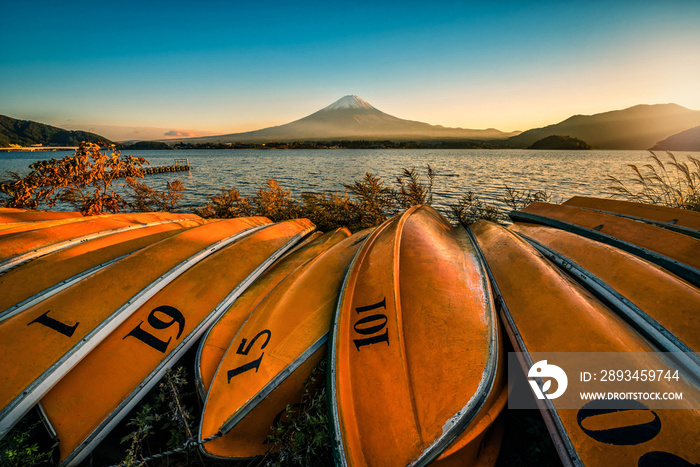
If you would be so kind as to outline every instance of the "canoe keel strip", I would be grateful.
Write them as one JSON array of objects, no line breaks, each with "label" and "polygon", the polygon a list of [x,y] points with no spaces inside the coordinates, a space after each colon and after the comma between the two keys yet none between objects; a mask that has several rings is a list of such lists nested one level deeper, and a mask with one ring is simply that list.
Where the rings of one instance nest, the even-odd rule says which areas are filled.
[{"label": "canoe keel strip", "polygon": [[[36,324],[40,324],[46,328],[71,339],[70,344],[65,341],[60,342],[60,347],[67,349],[54,360],[49,362],[43,371],[35,376],[29,375],[33,380],[20,385],[7,374],[3,385],[7,388],[3,393],[4,408],[0,412],[0,438],[5,436],[14,424],[53,386],[103,339],[107,336],[150,298],[181,274],[198,262],[241,237],[265,227],[254,223],[241,224],[236,233],[217,241],[181,262],[142,289],[117,309],[109,314],[93,328],[75,334],[82,319],[78,319],[72,326],[50,316],[51,310],[45,312],[27,323],[23,322],[24,313],[4,321],[0,325],[6,328],[11,335],[13,328]],[[8,374],[17,375],[26,380],[21,368],[11,368]],[[8,362],[9,365],[18,365],[22,362]],[[105,268],[103,272],[108,272],[112,268]],[[74,292],[71,288],[63,293]],[[137,255],[130,257],[138,259]],[[6,345],[12,344],[8,340]],[[121,263],[117,262],[113,267]]]}]

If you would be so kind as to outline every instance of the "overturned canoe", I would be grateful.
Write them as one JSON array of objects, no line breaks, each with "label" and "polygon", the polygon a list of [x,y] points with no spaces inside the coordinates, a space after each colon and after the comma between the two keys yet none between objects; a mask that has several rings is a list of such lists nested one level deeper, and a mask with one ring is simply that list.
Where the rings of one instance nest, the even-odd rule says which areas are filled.
[{"label": "overturned canoe", "polygon": [[183,220],[179,221],[159,223],[139,229],[132,229],[87,241],[59,250],[13,268],[0,275],[0,290],[4,290],[0,297],[0,320],[5,319],[50,296],[86,278],[115,261],[142,248],[171,236],[185,229],[204,224],[205,220]]},{"label": "overturned canoe", "polygon": [[350,232],[344,227],[315,238],[292,251],[272,266],[259,278],[221,315],[217,321],[205,334],[198,348],[195,364],[195,379],[201,399],[205,399],[217,369],[223,357],[241,326],[250,314],[277,284],[298,267],[349,236]]},{"label": "overturned canoe", "polygon": [[207,395],[200,427],[200,440],[222,432],[224,436],[201,445],[203,452],[212,457],[225,458],[247,458],[264,454],[272,447],[266,441],[270,435],[275,419],[283,414],[286,407],[300,402],[305,382],[320,359],[324,357],[327,338],[340,287],[349,264],[368,232],[361,232],[343,240],[299,266],[280,281],[258,305],[237,333],[220,364]]},{"label": "overturned canoe", "polygon": [[83,281],[11,317],[0,322],[0,349],[4,357],[0,363],[0,438],[63,376],[103,339],[157,292],[190,267],[236,239],[270,223],[266,218],[241,218],[210,223],[187,230],[143,249],[97,272]]},{"label": "overturned canoe", "polygon": [[694,236],[700,235],[700,212],[691,211],[677,208],[618,200],[577,196],[565,201],[563,205],[595,210],[643,221],[654,225]]},{"label": "overturned canoe", "polygon": [[60,219],[77,218],[83,217],[81,213],[77,212],[49,211],[39,211],[19,209],[9,208],[0,208],[0,223],[7,223],[28,222]]},{"label": "overturned canoe", "polygon": [[79,224],[86,222],[93,224],[97,221],[112,220],[120,220],[132,223],[136,223],[151,222],[159,220],[168,220],[197,219],[200,217],[194,214],[176,213],[150,212],[146,213],[130,213],[104,214],[93,216],[82,216],[82,215],[52,219],[35,221],[26,221],[11,223],[4,223],[0,224],[0,239],[4,240],[11,235],[20,233],[46,229],[54,227],[76,225],[76,231],[80,232]]},{"label": "overturned canoe", "polygon": [[[17,222],[0,224],[0,239],[7,235],[44,229],[65,225],[80,223],[90,219],[95,220],[95,218],[85,217],[76,217],[53,219],[49,220]],[[107,216],[100,216],[100,218],[104,218]]]},{"label": "overturned canoe", "polygon": [[[486,275],[464,228],[454,228],[432,208],[424,206],[413,208],[379,226],[358,251],[345,279],[331,338],[328,373],[329,401],[337,463],[341,465],[424,465],[436,459],[452,445],[461,450],[466,448],[455,443],[465,430],[478,425],[479,414],[489,410],[492,392],[501,393],[503,387],[493,387],[501,370],[497,325]],[[480,440],[478,436],[465,440]]]},{"label": "overturned canoe", "polygon": [[85,458],[121,419],[162,376],[167,369],[197,340],[222,311],[272,263],[315,227],[307,219],[297,219],[265,227],[239,239],[199,262],[166,286],[146,302],[97,346],[42,398],[41,405],[46,417],[57,434],[61,464],[75,465]]},{"label": "overturned canoe", "polygon": [[653,262],[696,285],[700,285],[700,239],[695,238],[648,224],[582,208],[537,202],[519,211],[514,211],[509,214],[514,221],[536,223],[546,225],[575,233],[619,248]]},{"label": "overturned canoe", "polygon": [[152,213],[134,213],[132,214],[120,214],[71,219],[73,222],[31,231],[8,234],[0,236],[0,272],[27,261],[58,250],[69,247],[84,241],[128,230],[142,228],[159,223],[175,222],[190,219],[199,219],[199,216],[186,214]]},{"label": "overturned canoe", "polygon": [[[536,352],[602,352],[629,353],[637,368],[662,368],[666,366],[655,349],[623,320],[546,259],[524,240],[504,227],[485,221],[479,221],[471,227],[495,285],[494,291],[502,305],[501,316],[514,348],[528,357],[523,363],[525,372],[534,365],[530,355]],[[661,459],[666,459],[663,465],[691,465],[700,461],[700,449],[697,438],[700,416],[692,401],[697,400],[698,388],[682,379],[680,381],[658,382],[659,389],[683,392],[685,398],[677,403],[680,410],[650,410],[643,404],[634,402],[634,411],[600,408],[563,409],[559,407],[559,399],[545,399],[542,412],[561,459],[567,465],[630,465],[653,465]]]},{"label": "overturned canoe", "polygon": [[694,357],[696,367],[700,368],[697,354],[700,349],[700,316],[697,312],[700,308],[700,290],[654,264],[619,249],[561,230],[534,224],[517,223],[511,228],[532,243],[551,261],[569,272],[633,324],[649,340],[666,352],[682,352]]}]

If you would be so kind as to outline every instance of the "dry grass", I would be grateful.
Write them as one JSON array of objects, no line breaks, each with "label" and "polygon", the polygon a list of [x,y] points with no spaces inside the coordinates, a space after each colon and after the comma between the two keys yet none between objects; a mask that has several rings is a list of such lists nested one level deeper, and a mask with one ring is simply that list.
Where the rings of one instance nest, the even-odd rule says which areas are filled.
[{"label": "dry grass", "polygon": [[689,155],[687,156],[688,162],[681,162],[670,152],[666,153],[669,159],[665,162],[653,152],[649,151],[652,162],[641,167],[634,165],[629,165],[633,174],[626,180],[610,175],[606,178],[614,184],[608,188],[614,192],[614,196],[625,198],[630,201],[650,204],[661,205],[696,211],[700,211],[700,160]]}]

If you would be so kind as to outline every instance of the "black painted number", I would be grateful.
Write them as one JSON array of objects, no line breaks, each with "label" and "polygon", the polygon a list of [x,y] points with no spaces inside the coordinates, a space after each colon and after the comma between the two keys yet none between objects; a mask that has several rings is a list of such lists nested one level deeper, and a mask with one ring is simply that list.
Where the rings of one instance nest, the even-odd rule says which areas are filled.
[{"label": "black painted number", "polygon": [[43,325],[47,327],[68,337],[71,337],[77,328],[80,322],[77,322],[71,326],[64,323],[53,318],[48,316],[50,310],[45,313],[26,325],[30,325],[34,323],[38,323]]},{"label": "black painted number", "polygon": [[[586,435],[599,442],[619,446],[626,446],[642,444],[655,438],[660,432],[662,428],[661,420],[656,412],[652,411],[645,405],[640,402],[632,400],[625,401],[625,407],[620,407],[621,400],[595,400],[584,405],[577,413],[577,422]],[[642,410],[649,411],[654,420],[641,424],[598,430],[589,430],[583,426],[583,422],[589,417],[617,412],[622,412],[629,410]],[[661,451],[651,451],[642,455],[638,461],[638,467],[649,467],[662,465],[666,467],[697,467],[699,464],[693,464],[676,455]]]},{"label": "black painted number", "polygon": [[[626,407],[620,409],[620,401],[593,401],[583,406],[577,413],[577,421],[582,430],[590,437],[602,443],[617,445],[637,445],[648,441],[657,436],[661,429],[661,422],[658,415],[655,412],[651,411],[643,404],[634,400],[626,401]],[[597,430],[589,430],[583,426],[583,421],[590,417],[614,413],[628,411],[629,410],[643,410],[648,411],[655,417],[649,422],[636,425],[619,427]]]},{"label": "black painted number", "polygon": [[[178,329],[176,339],[179,339],[184,329],[185,323],[185,319],[182,313],[174,307],[165,305],[156,308],[151,311],[147,318],[147,323],[152,329],[159,330],[166,329],[177,323]],[[149,332],[141,327],[145,323],[142,321],[123,338],[133,337],[148,345],[161,353],[165,353],[173,336],[169,337],[167,341],[159,339]],[[159,315],[163,315],[169,319],[163,320]]]},{"label": "black painted number", "polygon": [[362,314],[382,308],[386,309],[386,301],[384,297],[380,302],[371,305],[355,308],[357,314],[362,316],[354,325],[354,329],[356,333],[366,337],[355,339],[353,341],[358,351],[364,346],[384,342],[389,345],[388,329],[385,328],[388,320],[386,314],[378,313],[364,315]]},{"label": "black painted number", "polygon": [[[243,338],[235,354],[244,355],[248,355],[253,345],[261,336],[266,335],[265,340],[260,347],[262,351],[267,345],[271,337],[271,332],[267,330],[260,331],[248,344],[247,339]],[[233,369],[227,372],[228,382],[229,384],[233,377],[250,370],[253,369],[257,372],[265,352],[262,352],[259,358],[253,361]]]}]

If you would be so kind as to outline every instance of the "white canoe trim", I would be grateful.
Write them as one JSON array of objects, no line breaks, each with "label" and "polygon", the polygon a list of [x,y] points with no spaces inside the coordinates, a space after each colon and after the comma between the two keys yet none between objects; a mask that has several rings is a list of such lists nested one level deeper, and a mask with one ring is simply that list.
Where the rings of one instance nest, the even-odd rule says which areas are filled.
[{"label": "white canoe trim", "polygon": [[77,343],[35,380],[24,389],[19,395],[0,411],[0,439],[6,435],[15,423],[31,409],[58,381],[86,355],[135,311],[177,277],[200,261],[229,244],[256,231],[269,226],[269,224],[250,228],[218,241],[201,250],[194,255],[184,260],[144,288],[111,314]]},{"label": "white canoe trim", "polygon": [[139,224],[96,232],[78,237],[47,245],[41,247],[0,261],[0,273],[32,259],[52,253],[90,240],[126,231],[139,229],[158,225],[185,221],[194,219],[188,218],[175,219],[143,224]]},{"label": "white canoe trim", "polygon": [[58,436],[56,431],[45,412],[41,403],[42,402],[38,402],[35,407],[36,407],[37,411],[42,422],[45,428],[48,432],[50,437],[55,440]]},{"label": "white canoe trim", "polygon": [[598,231],[567,222],[537,214],[533,214],[528,212],[514,211],[509,213],[509,217],[514,221],[530,222],[560,229],[612,246],[652,262],[675,274],[696,286],[700,286],[700,270],[692,266],[675,259],[666,256],[655,251]]},{"label": "white canoe trim", "polygon": [[[328,341],[329,332],[326,332],[323,336],[280,372],[267,384],[257,393],[253,396],[223,424],[219,431],[223,436],[230,431],[242,420],[263,400],[280,385]],[[225,460],[232,460],[229,457],[217,456],[203,449],[203,445],[200,445],[200,451],[210,458]],[[203,442],[201,435],[202,429],[202,418],[200,418],[198,441]],[[206,408],[206,400],[203,410],[203,413]]]},{"label": "white canoe trim", "polygon": [[[242,281],[199,323],[195,329],[186,336],[182,340],[140,384],[122,401],[108,417],[104,419],[92,433],[62,462],[59,466],[73,466],[78,464],[88,456],[92,451],[128,413],[140,401],[142,397],[158,383],[168,369],[174,365],[180,358],[204,333],[235,300],[269,267],[288,250],[310,231],[315,229],[311,227],[296,235],[259,265]],[[246,236],[262,229],[271,227],[276,224],[268,224],[243,231]],[[226,244],[211,251],[217,251],[243,236],[239,234],[233,240],[227,239]]]}]

